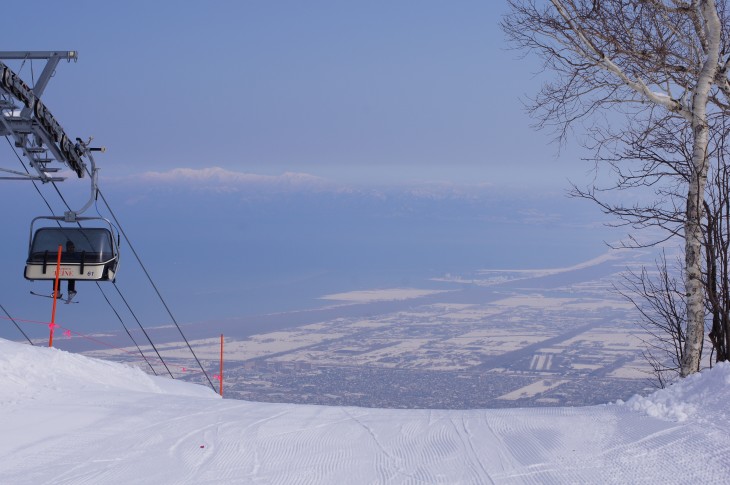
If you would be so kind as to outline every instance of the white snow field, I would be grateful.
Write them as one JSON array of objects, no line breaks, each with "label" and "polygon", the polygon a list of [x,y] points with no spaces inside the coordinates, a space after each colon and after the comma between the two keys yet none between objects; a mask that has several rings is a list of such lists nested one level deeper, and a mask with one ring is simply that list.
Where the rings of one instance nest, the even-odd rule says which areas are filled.
[{"label": "white snow field", "polygon": [[0,340],[0,484],[225,484],[229,483],[316,484],[442,483],[501,484],[591,483],[696,484],[730,483],[730,365],[724,363],[646,398],[635,397],[625,403],[579,408],[546,408],[483,410],[395,410],[259,403],[221,399],[209,388],[146,375],[138,369],[56,350]]}]

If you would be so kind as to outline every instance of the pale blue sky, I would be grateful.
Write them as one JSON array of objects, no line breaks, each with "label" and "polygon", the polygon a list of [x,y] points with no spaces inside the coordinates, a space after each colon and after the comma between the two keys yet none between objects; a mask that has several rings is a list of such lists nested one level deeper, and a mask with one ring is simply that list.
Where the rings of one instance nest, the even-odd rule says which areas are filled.
[{"label": "pale blue sky", "polygon": [[[507,48],[498,24],[505,7],[502,2],[468,1],[218,1],[198,2],[160,1],[41,1],[4,22],[2,50],[77,50],[78,63],[61,63],[44,96],[45,103],[72,138],[93,135],[108,151],[96,157],[102,176],[101,186],[175,312],[185,321],[297,308],[326,293],[373,287],[428,284],[430,277],[485,268],[569,266],[602,254],[614,234],[595,226],[601,213],[586,202],[565,199],[566,180],[585,181],[587,166],[574,142],[558,155],[548,133],[534,132],[519,99],[539,89],[535,61],[521,60]],[[48,282],[29,283],[21,279],[30,219],[49,212],[30,185],[6,181],[0,200],[8,208],[3,221],[6,232],[0,264],[7,274],[0,281],[4,304],[19,318],[43,320],[48,312],[40,298],[29,296],[29,290],[50,293]],[[125,244],[117,284],[129,294],[145,323],[167,322]],[[93,285],[81,283],[78,305],[63,305],[61,318],[92,328],[118,328]],[[74,209],[88,198],[88,179],[57,184]],[[66,210],[48,183],[42,189],[59,215]],[[4,167],[20,169],[8,147],[0,151]],[[28,80],[32,69],[27,62],[20,74]],[[33,63],[34,76],[42,65]]]},{"label": "pale blue sky", "polygon": [[72,136],[93,136],[110,150],[98,160],[105,176],[133,174],[143,171],[219,166],[229,170],[273,175],[288,171],[308,173],[342,182],[396,183],[428,180],[538,187],[565,188],[567,178],[582,180],[587,165],[577,160],[579,151],[571,145],[559,155],[548,133],[533,131],[518,99],[539,89],[539,80],[532,77],[538,66],[507,50],[498,22],[506,7],[502,2],[466,1],[216,1],[200,2],[160,1],[35,1],[31,20],[18,17],[4,22],[3,50],[78,50],[78,63],[60,65],[45,98],[48,106]]}]

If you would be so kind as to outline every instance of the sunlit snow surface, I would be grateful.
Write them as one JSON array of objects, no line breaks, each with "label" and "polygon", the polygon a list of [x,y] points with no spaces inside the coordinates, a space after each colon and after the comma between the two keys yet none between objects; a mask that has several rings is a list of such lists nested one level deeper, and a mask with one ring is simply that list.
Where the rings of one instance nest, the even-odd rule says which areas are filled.
[{"label": "sunlit snow surface", "polygon": [[635,397],[623,404],[578,408],[544,408],[454,411],[373,409],[258,403],[221,399],[208,388],[149,376],[136,369],[55,350],[0,340],[0,482],[5,484],[206,483],[330,483],[536,483],[730,483],[730,365],[720,365],[646,398]]}]

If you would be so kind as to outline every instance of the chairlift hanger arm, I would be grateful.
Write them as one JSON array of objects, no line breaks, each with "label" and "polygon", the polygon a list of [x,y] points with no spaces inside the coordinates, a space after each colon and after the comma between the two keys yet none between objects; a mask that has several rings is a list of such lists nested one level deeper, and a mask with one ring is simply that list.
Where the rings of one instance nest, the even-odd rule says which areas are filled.
[{"label": "chairlift hanger arm", "polygon": [[98,168],[97,168],[91,151],[103,151],[103,148],[97,149],[88,148],[88,143],[91,143],[91,137],[87,142],[83,142],[81,139],[77,138],[76,149],[81,153],[86,156],[90,163],[91,167],[90,173],[91,191],[90,197],[86,204],[82,208],[77,211],[70,210],[64,213],[65,222],[74,222],[78,219],[78,215],[84,212],[92,205],[96,198],[98,190]]}]

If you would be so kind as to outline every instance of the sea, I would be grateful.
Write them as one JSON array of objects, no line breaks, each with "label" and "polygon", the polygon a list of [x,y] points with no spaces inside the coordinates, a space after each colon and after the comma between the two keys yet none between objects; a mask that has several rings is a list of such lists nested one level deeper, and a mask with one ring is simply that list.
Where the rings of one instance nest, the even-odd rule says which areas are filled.
[{"label": "sea", "polygon": [[[157,326],[178,323],[212,322],[232,318],[293,312],[333,305],[323,296],[359,290],[397,288],[444,289],[454,287],[444,279],[462,278],[484,269],[546,269],[572,266],[601,255],[623,235],[609,226],[599,210],[584,201],[568,198],[563,191],[539,193],[483,187],[461,191],[453,188],[434,187],[417,191],[406,188],[278,192],[256,191],[192,191],[188,189],[146,190],[124,187],[105,193],[113,212],[97,203],[88,214],[111,219],[120,230],[121,260],[116,284],[79,282],[76,303],[58,305],[56,319],[78,332],[118,331],[122,322],[134,326]],[[7,204],[15,204],[16,210],[5,213],[0,302],[13,318],[34,323],[21,324],[32,336],[44,335],[52,310],[52,299],[33,296],[30,292],[51,294],[50,282],[28,282],[22,277],[32,217],[49,213],[27,190],[15,189],[2,195]],[[0,338],[22,338],[3,313],[4,323],[0,328]],[[27,206],[11,199],[28,200]]]}]

